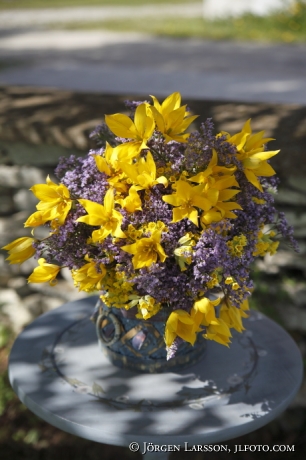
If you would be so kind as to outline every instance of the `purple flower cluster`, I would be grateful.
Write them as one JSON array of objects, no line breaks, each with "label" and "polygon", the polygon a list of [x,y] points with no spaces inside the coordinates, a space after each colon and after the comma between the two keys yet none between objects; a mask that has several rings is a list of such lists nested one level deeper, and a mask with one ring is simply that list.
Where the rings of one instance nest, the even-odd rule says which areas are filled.
[{"label": "purple flower cluster", "polygon": [[98,203],[103,203],[105,194],[109,186],[106,175],[98,171],[93,154],[98,154],[104,151],[102,149],[95,151],[90,151],[87,157],[83,158],[72,155],[68,158],[60,158],[59,163],[55,171],[55,174],[60,181],[67,187],[72,197],[76,199],[89,199]]}]

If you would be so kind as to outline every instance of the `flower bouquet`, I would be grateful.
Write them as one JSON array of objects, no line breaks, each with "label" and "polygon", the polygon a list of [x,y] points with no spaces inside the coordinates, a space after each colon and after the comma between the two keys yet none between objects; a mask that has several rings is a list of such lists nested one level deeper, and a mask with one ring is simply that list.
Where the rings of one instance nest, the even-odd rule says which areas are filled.
[{"label": "flower bouquet", "polygon": [[[70,157],[61,159],[55,171],[56,182],[47,177],[46,184],[36,184],[30,189],[38,199],[37,210],[25,221],[25,227],[33,228],[32,235],[17,239],[4,247],[9,253],[9,263],[21,263],[34,255],[38,260],[38,265],[28,279],[30,283],[54,282],[62,267],[69,267],[75,285],[79,290],[87,292],[99,291],[105,308],[136,312],[135,317],[149,322],[162,313],[164,348],[172,359],[182,341],[194,345],[199,336],[228,346],[231,340],[231,330],[244,331],[242,319],[248,316],[248,301],[253,285],[250,275],[250,266],[255,258],[277,252],[279,234],[295,245],[292,228],[287,224],[284,214],[275,211],[273,194],[278,182],[269,161],[279,150],[269,151],[265,146],[271,139],[265,138],[263,131],[253,134],[249,119],[235,135],[224,132],[213,134],[213,125],[210,119],[201,124],[200,129],[191,133],[185,133],[197,116],[191,114],[185,105],[181,106],[181,95],[176,92],[167,97],[161,104],[153,95],[152,102],[126,102],[130,115],[120,114],[106,115],[104,124],[98,127],[91,135],[97,142],[97,150],[91,150],[86,158]],[[35,228],[42,225],[50,229],[49,236],[43,239],[35,238]]]}]

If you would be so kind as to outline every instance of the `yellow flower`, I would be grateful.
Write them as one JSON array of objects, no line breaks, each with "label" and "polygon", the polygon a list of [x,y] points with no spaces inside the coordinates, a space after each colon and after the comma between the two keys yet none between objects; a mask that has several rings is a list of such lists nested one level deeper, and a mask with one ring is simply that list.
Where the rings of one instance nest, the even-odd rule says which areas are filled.
[{"label": "yellow flower", "polygon": [[189,126],[198,116],[189,116],[189,114],[186,110],[186,105],[181,107],[180,108],[181,101],[181,97],[180,93],[176,92],[167,97],[161,105],[156,98],[157,97],[152,96],[154,106],[151,109],[159,131],[162,133],[167,143],[172,140],[179,142],[186,142],[190,134],[183,134],[184,132]]},{"label": "yellow flower", "polygon": [[274,241],[270,238],[272,238],[275,236],[275,232],[273,231],[268,232],[270,233],[265,233],[264,234],[262,230],[260,230],[257,236],[257,240],[255,249],[252,255],[256,257],[258,256],[262,256],[262,257],[269,253],[270,255],[274,255],[278,249],[279,243],[278,241]]},{"label": "yellow flower", "polygon": [[218,197],[218,191],[214,189],[210,189],[205,193],[205,186],[201,184],[193,187],[188,182],[180,180],[175,183],[176,193],[169,195],[162,196],[163,201],[176,207],[173,210],[173,218],[172,222],[177,222],[185,218],[187,218],[197,226],[198,226],[198,210],[195,208],[200,208],[206,212],[214,205],[217,203]]},{"label": "yellow flower", "polygon": [[243,327],[242,320],[240,313],[240,309],[232,305],[226,305],[224,302],[220,309],[220,318],[225,321],[229,328],[233,328],[239,332],[241,333],[241,332],[246,329]]},{"label": "yellow flower", "polygon": [[94,243],[105,239],[109,235],[111,235],[120,238],[126,238],[125,234],[120,229],[123,217],[120,212],[119,212],[114,209],[114,193],[112,189],[110,189],[105,193],[104,206],[89,200],[82,199],[78,200],[88,213],[88,215],[79,218],[76,220],[93,226],[100,226],[100,229],[93,231],[92,236],[92,240]]},{"label": "yellow flower", "polygon": [[201,326],[205,326],[207,331],[203,335],[206,339],[213,340],[217,342],[227,346],[230,341],[231,334],[228,326],[225,321],[221,318],[216,317],[215,307],[220,303],[221,299],[211,300],[205,297],[195,302],[191,311],[191,315],[199,331]]},{"label": "yellow flower", "polygon": [[128,309],[132,307],[129,301],[135,297],[135,293],[133,289],[133,283],[130,281],[127,282],[125,273],[122,271],[118,272],[109,267],[103,280],[103,293],[100,297],[105,304],[109,307],[123,308]]},{"label": "yellow flower", "polygon": [[188,342],[194,345],[197,335],[199,329],[196,324],[194,320],[189,313],[183,310],[179,309],[174,311],[170,314],[165,327],[165,338],[166,346],[170,347],[176,338],[179,337]]},{"label": "yellow flower", "polygon": [[[48,213],[44,213],[40,211],[37,211],[30,215],[26,222],[25,221],[24,227],[37,227],[42,225],[48,221]],[[34,228],[31,233],[33,234]]]},{"label": "yellow flower", "polygon": [[240,190],[231,189],[230,187],[240,187],[233,174],[237,168],[235,167],[229,168],[217,165],[218,161],[217,153],[214,148],[212,158],[207,167],[207,169],[188,179],[189,181],[201,184],[206,184],[206,190],[208,187],[218,191],[218,198],[216,204],[208,211],[201,214],[201,222],[203,226],[209,225],[213,222],[218,222],[225,218],[237,218],[236,214],[230,211],[238,209],[242,209],[238,203],[229,201],[232,197],[239,193]]},{"label": "yellow flower", "polygon": [[156,301],[153,297],[149,295],[145,295],[144,297],[139,298],[138,303],[138,313],[135,317],[142,319],[142,318],[146,320],[157,314],[161,307],[161,304],[157,302]]},{"label": "yellow flower", "polygon": [[139,161],[133,164],[119,163],[122,170],[126,175],[134,184],[139,186],[139,189],[147,189],[157,184],[162,184],[166,187],[168,183],[167,179],[163,176],[156,179],[156,166],[153,157],[149,151],[146,158],[140,158]]},{"label": "yellow flower", "polygon": [[160,243],[161,237],[161,231],[153,231],[150,237],[146,238],[141,238],[135,243],[130,245],[122,246],[122,250],[134,255],[132,261],[134,269],[139,269],[144,267],[148,267],[154,263],[156,263],[158,256],[162,263],[167,257]]},{"label": "yellow flower", "polygon": [[33,273],[29,276],[28,280],[29,284],[30,282],[35,283],[41,283],[49,281],[49,285],[53,285],[57,284],[55,279],[59,272],[61,268],[61,267],[54,264],[50,264],[46,262],[44,258],[40,258],[38,261],[39,266],[34,269]]},{"label": "yellow flower", "polygon": [[228,299],[222,305],[220,311],[220,318],[224,320],[228,327],[236,329],[238,332],[242,332],[245,328],[243,326],[242,322],[242,318],[247,318],[249,315],[245,312],[249,310],[249,304],[247,299],[242,302],[238,308],[234,306],[230,303]]},{"label": "yellow flower", "polygon": [[130,225],[129,223],[128,228],[125,232],[128,239],[129,238],[133,240],[135,240],[141,237],[143,233],[143,232],[142,228],[137,230],[131,223]]},{"label": "yellow flower", "polygon": [[182,237],[178,240],[178,243],[180,243],[180,247],[176,248],[174,251],[175,256],[181,271],[186,271],[187,269],[186,264],[190,265],[192,261],[192,257],[193,253],[192,248],[196,243],[195,242],[192,238],[193,238],[193,234],[189,232]]},{"label": "yellow flower", "polygon": [[116,147],[118,154],[118,159],[123,162],[126,162],[135,157],[140,153],[142,149],[148,149],[147,142],[152,135],[155,127],[154,119],[151,110],[149,110],[149,104],[143,103],[136,108],[134,119],[134,123],[127,115],[117,113],[112,115],[105,115],[105,121],[110,130],[117,136],[134,140],[132,141],[121,144]]},{"label": "yellow flower", "polygon": [[72,205],[72,202],[69,191],[65,185],[61,184],[58,185],[51,181],[48,175],[46,180],[47,184],[37,184],[30,188],[30,189],[37,198],[41,200],[36,207],[38,211],[31,215],[23,226],[27,227],[31,226],[34,227],[38,226],[50,220],[53,228],[63,225],[70,210]]},{"label": "yellow flower", "polygon": [[201,183],[209,183],[212,181],[214,182],[224,176],[231,176],[233,177],[231,185],[239,187],[238,183],[235,179],[233,175],[236,170],[235,166],[232,167],[218,166],[218,155],[216,150],[212,148],[212,157],[206,169],[202,171],[195,176],[189,178],[188,180],[192,182]]},{"label": "yellow flower", "polygon": [[74,285],[80,289],[78,290],[89,292],[96,290],[101,290],[102,286],[102,280],[105,276],[106,270],[103,264],[101,262],[98,266],[100,271],[97,271],[97,265],[95,261],[87,256],[85,256],[85,259],[88,263],[76,270],[72,270],[72,277],[74,281]]},{"label": "yellow flower", "polygon": [[243,208],[237,203],[229,200],[241,191],[234,189],[226,188],[235,185],[236,180],[233,176],[229,176],[221,179],[215,182],[211,185],[212,189],[217,190],[218,195],[217,201],[213,207],[207,212],[202,213],[201,218],[201,223],[204,227],[214,222],[218,222],[225,218],[237,218],[236,214],[231,211]]},{"label": "yellow flower", "polygon": [[231,136],[227,133],[221,133],[227,135],[227,141],[235,145],[238,153],[237,157],[242,163],[244,169],[244,173],[248,180],[257,188],[261,191],[263,191],[262,187],[257,177],[260,176],[271,176],[275,174],[274,170],[267,162],[267,160],[279,153],[279,150],[275,151],[264,151],[264,145],[268,142],[274,139],[272,138],[264,138],[264,130],[255,134],[252,134],[252,130],[250,124],[250,120],[248,120],[243,127],[241,132]]},{"label": "yellow flower", "polygon": [[128,196],[124,198],[125,199],[121,198],[116,199],[116,202],[120,204],[122,208],[126,209],[128,212],[132,213],[138,210],[142,210],[142,203],[137,191],[141,189],[141,187],[134,186],[134,185],[130,187]]},{"label": "yellow flower", "polygon": [[26,237],[22,237],[17,239],[5,246],[0,249],[6,249],[9,253],[9,257],[5,260],[9,260],[11,264],[20,264],[31,257],[35,254],[35,250],[32,244],[36,241],[34,238]]},{"label": "yellow flower", "polygon": [[209,340],[213,340],[223,345],[227,346],[230,342],[230,337],[232,337],[230,330],[228,326],[223,319],[219,318],[214,319],[216,320],[211,321],[211,322],[207,328],[205,334],[203,334],[204,337]]},{"label": "yellow flower", "polygon": [[215,288],[213,287],[218,286],[222,278],[221,272],[222,274],[222,268],[218,268],[211,272],[210,275],[211,279],[207,283],[207,287],[210,289]]},{"label": "yellow flower", "polygon": [[94,158],[98,169],[100,172],[104,172],[107,176],[111,176],[115,173],[114,172],[119,170],[118,159],[118,152],[115,147],[114,149],[108,142],[106,142],[106,146],[103,155],[96,155],[98,154],[93,155]]},{"label": "yellow flower", "polygon": [[106,146],[103,155],[92,155],[95,159],[96,165],[98,170],[106,174],[109,178],[107,179],[110,185],[120,192],[126,192],[127,188],[126,184],[120,181],[124,178],[124,175],[120,169],[118,162],[118,149],[111,147],[106,141]]},{"label": "yellow flower", "polygon": [[239,312],[241,316],[241,317],[246,318],[250,317],[249,316],[249,314],[245,312],[248,311],[249,311],[249,303],[247,299],[243,301],[242,304],[240,304]]},{"label": "yellow flower", "polygon": [[243,254],[244,247],[246,246],[248,242],[246,236],[242,234],[236,236],[231,240],[230,240],[226,243],[229,249],[229,254],[234,257],[241,257]]},{"label": "yellow flower", "polygon": [[216,320],[215,308],[220,302],[220,297],[215,300],[211,300],[205,297],[195,302],[192,308],[191,312],[191,316],[194,320],[197,325],[208,326],[212,321]]}]

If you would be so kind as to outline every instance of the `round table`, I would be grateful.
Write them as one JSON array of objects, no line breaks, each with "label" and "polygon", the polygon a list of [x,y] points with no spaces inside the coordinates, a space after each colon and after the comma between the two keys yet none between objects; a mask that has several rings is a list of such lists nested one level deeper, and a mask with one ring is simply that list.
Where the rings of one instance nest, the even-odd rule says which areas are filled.
[{"label": "round table", "polygon": [[[202,361],[182,371],[157,374],[137,373],[115,367],[111,364],[99,349],[94,326],[90,319],[97,297],[93,296],[68,303],[39,317],[21,333],[15,342],[11,352],[9,366],[9,377],[13,388],[23,403],[38,416],[53,425],[72,434],[98,442],[123,446],[138,443],[140,453],[147,451],[146,458],[154,454],[167,455],[163,451],[187,450],[196,445],[208,445],[237,437],[257,429],[271,421],[287,407],[297,392],[302,381],[303,371],[302,359],[298,348],[290,336],[280,326],[260,313],[252,310],[249,318],[243,321],[246,329],[242,334],[234,334],[231,346],[227,348],[209,340]],[[137,444],[132,448],[137,451]]]}]

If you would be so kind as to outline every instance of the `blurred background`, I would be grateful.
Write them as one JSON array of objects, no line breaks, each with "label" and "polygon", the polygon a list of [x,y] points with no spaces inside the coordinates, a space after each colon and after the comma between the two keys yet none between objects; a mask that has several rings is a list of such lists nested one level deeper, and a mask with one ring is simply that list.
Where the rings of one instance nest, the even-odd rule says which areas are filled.
[{"label": "blurred background", "polygon": [[156,0],[157,5],[152,4],[153,0],[91,0],[87,1],[57,0],[0,0],[0,84],[47,86],[71,90],[123,94],[127,92],[138,94],[170,94],[174,88],[189,98],[286,103],[306,103],[306,78],[304,44],[306,33],[306,6],[304,1],[282,0],[227,1],[223,0],[206,0],[197,3],[193,0]]},{"label": "blurred background", "polygon": [[[199,118],[199,122],[213,116],[216,131],[225,130],[233,133],[240,130],[245,120],[251,118],[254,131],[266,130],[266,136],[276,138],[269,146],[282,151],[272,162],[281,180],[279,192],[275,198],[279,209],[286,212],[287,218],[294,227],[300,250],[299,255],[283,243],[277,255],[260,261],[252,268],[256,286],[251,306],[262,311],[287,329],[300,348],[305,362],[306,354],[306,183],[306,1],[284,0],[231,0],[94,0],[0,0],[0,247],[25,234],[23,223],[35,209],[36,200],[28,189],[35,183],[44,183],[47,174],[52,174],[60,156],[85,155],[94,145],[88,134],[104,119],[104,114],[123,112],[125,99],[144,100],[151,94],[161,98],[175,91],[181,91],[184,101]],[[6,371],[10,348],[17,334],[39,315],[70,300],[82,297],[73,287],[68,273],[63,270],[58,286],[52,288],[47,285],[27,285],[27,279],[37,261],[27,261],[19,267],[5,263],[6,252],[0,252],[0,460],[99,459],[140,458],[124,448],[93,443],[64,433],[38,419],[21,404],[10,388]],[[295,444],[295,451],[285,454],[290,458],[301,458],[306,452],[306,386],[304,382],[299,394],[282,416],[262,429],[232,441],[232,444]],[[240,459],[256,458],[259,453],[240,452],[234,455]],[[187,458],[201,460],[204,453],[190,453]],[[170,458],[184,458],[183,453],[174,453]],[[220,454],[210,453],[210,459],[219,458]]]}]

